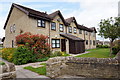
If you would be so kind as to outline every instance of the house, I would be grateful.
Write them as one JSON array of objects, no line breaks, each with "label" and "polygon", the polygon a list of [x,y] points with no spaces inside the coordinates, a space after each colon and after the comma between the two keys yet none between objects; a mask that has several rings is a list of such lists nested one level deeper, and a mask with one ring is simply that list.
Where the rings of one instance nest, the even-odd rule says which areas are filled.
[{"label": "house", "polygon": [[49,14],[42,12],[38,11],[25,7],[24,6],[13,3],[12,5],[6,21],[4,26],[5,32],[5,38],[3,46],[6,47],[14,47],[16,46],[15,42],[15,38],[16,36],[21,34],[25,32],[30,32],[34,34],[43,34],[49,37],[48,43],[51,45],[51,49],[54,51],[66,51],[67,53],[71,53],[75,54],[77,53],[81,53],[85,51],[85,49],[89,49],[96,48],[96,34],[97,32],[95,28],[94,27],[90,28],[88,28],[82,25],[78,24],[75,18],[76,17],[71,17],[65,20],[62,14],[59,10],[50,14]]},{"label": "house", "polygon": [[99,45],[103,45],[103,41],[96,40],[96,44]]}]

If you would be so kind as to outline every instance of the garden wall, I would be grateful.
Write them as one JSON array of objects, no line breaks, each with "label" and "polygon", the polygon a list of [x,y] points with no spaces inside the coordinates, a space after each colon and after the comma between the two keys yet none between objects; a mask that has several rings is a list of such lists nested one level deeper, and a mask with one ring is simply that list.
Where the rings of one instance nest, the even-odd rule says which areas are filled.
[{"label": "garden wall", "polygon": [[5,65],[0,65],[0,80],[14,80],[12,79],[16,78],[16,74],[15,65],[12,63],[5,63]]},{"label": "garden wall", "polygon": [[120,64],[117,59],[109,58],[84,58],[68,57],[57,57],[55,58],[50,58],[47,62],[47,76],[51,77],[52,78],[58,77],[62,75],[65,75],[78,76],[92,78],[120,78]]}]

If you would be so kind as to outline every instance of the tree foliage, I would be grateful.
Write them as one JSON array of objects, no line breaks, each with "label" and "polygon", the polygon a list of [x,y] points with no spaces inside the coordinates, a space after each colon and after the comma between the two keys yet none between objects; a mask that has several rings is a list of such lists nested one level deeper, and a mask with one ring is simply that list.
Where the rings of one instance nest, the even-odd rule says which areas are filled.
[{"label": "tree foliage", "polygon": [[100,29],[99,30],[99,34],[100,36],[105,38],[109,38],[110,42],[110,51],[112,54],[113,41],[118,38],[120,38],[120,17],[118,17],[112,18],[112,17],[108,19],[102,19],[99,24]]},{"label": "tree foliage", "polygon": [[101,20],[100,24],[98,25],[100,26],[99,35],[103,37],[104,35],[104,38],[108,38],[111,40],[109,41],[114,41],[115,39],[120,37],[120,18],[119,17],[117,18],[118,17],[114,18],[110,17],[112,18],[106,19]]}]

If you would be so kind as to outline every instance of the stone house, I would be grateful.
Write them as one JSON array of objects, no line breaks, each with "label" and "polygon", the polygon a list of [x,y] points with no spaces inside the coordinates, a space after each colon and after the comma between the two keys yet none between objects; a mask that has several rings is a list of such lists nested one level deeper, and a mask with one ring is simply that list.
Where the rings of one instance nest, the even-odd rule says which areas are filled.
[{"label": "stone house", "polygon": [[6,21],[4,26],[5,32],[5,38],[3,46],[6,47],[14,47],[16,46],[15,42],[15,38],[16,36],[26,32],[30,32],[34,34],[41,34],[45,35],[49,37],[48,42],[51,46],[51,49],[54,51],[65,51],[68,53],[81,53],[85,51],[85,49],[89,49],[96,48],[96,33],[97,33],[95,28],[94,27],[90,28],[88,28],[82,25],[78,24],[75,18],[76,17],[71,17],[67,19],[65,19],[59,10],[50,14],[49,14],[42,12],[38,11],[25,7],[24,6],[13,3],[12,5]]}]

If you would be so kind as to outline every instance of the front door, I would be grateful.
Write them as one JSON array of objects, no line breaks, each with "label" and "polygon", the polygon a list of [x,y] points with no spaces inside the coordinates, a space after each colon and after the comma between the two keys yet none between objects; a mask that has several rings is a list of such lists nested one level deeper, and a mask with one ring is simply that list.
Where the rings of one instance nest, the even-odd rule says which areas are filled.
[{"label": "front door", "polygon": [[61,39],[61,51],[66,51],[66,40],[65,39]]}]

